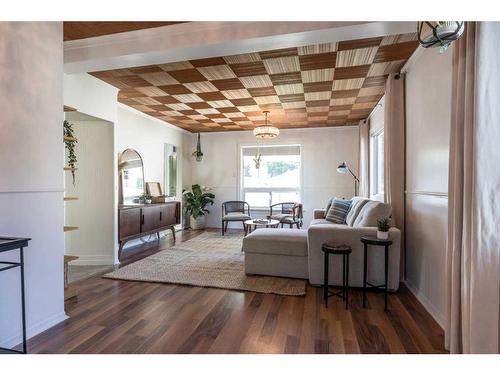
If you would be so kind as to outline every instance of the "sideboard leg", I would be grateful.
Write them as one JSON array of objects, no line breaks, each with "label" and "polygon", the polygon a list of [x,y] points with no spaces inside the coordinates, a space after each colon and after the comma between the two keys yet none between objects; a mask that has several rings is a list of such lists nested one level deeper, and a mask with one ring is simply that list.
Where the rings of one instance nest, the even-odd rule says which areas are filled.
[{"label": "sideboard leg", "polygon": [[173,237],[174,242],[175,244],[176,238],[175,227],[173,226],[172,225],[171,229]]}]

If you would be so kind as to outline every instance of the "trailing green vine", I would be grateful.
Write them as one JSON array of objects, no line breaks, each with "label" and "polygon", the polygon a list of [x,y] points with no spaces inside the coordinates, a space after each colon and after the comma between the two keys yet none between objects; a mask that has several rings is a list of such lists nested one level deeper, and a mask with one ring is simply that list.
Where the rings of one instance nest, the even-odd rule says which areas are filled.
[{"label": "trailing green vine", "polygon": [[75,151],[75,147],[77,142],[77,140],[74,134],[73,124],[72,124],[65,120],[63,124],[63,132],[65,147],[67,151],[67,165],[73,169],[71,170],[72,176],[72,180],[74,186],[75,184],[75,170],[77,159]]}]

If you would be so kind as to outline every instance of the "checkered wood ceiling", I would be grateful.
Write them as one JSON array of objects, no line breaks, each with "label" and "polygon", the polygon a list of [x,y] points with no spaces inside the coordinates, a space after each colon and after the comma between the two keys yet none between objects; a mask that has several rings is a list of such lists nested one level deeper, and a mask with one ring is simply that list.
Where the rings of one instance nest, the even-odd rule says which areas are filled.
[{"label": "checkered wood ceiling", "polygon": [[385,81],[388,74],[398,72],[417,47],[416,33],[354,40],[292,48],[139,67],[89,73],[120,89],[118,96],[120,102],[145,113],[192,132],[250,130],[264,123],[264,110],[268,110],[270,123],[280,128],[301,128],[349,125],[367,117],[383,94]]}]

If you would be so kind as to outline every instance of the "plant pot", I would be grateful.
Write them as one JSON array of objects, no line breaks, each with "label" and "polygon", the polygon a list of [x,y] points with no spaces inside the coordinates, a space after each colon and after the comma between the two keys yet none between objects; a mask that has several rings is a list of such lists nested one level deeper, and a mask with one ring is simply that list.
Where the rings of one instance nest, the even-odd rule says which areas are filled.
[{"label": "plant pot", "polygon": [[205,216],[200,216],[196,218],[196,219],[191,216],[190,217],[190,225],[191,229],[196,230],[202,229],[205,228]]},{"label": "plant pot", "polygon": [[145,202],[145,204],[151,204],[152,203],[152,199],[146,199]]},{"label": "plant pot", "polygon": [[383,240],[387,240],[389,238],[389,234],[388,230],[387,232],[377,230],[377,239]]}]

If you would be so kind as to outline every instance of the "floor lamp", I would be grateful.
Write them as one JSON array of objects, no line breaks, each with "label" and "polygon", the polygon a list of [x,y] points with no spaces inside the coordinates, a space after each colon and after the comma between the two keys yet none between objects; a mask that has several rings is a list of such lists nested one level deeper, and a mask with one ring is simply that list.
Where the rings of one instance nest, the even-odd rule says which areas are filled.
[{"label": "floor lamp", "polygon": [[359,195],[358,194],[358,188],[359,180],[355,174],[353,173],[345,162],[342,163],[342,164],[338,166],[337,171],[337,172],[342,173],[350,173],[354,179],[355,191],[355,196]]}]

